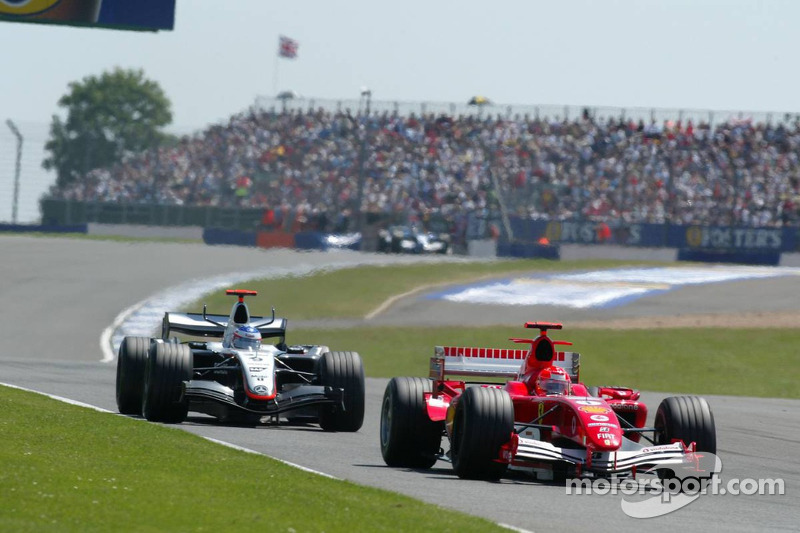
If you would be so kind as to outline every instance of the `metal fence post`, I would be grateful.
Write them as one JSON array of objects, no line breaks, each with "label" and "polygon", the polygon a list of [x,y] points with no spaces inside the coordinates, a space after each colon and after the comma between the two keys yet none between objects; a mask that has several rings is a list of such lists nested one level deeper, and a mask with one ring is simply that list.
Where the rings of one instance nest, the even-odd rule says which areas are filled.
[{"label": "metal fence post", "polygon": [[14,183],[12,205],[12,223],[16,225],[18,218],[19,183],[20,182],[21,164],[22,150],[24,139],[14,122],[9,119],[5,122],[17,139],[17,143],[15,169]]}]

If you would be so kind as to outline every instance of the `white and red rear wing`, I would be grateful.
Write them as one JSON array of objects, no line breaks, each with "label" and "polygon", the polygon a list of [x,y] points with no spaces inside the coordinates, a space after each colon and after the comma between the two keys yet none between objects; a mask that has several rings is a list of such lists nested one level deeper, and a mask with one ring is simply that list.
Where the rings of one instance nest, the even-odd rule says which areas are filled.
[{"label": "white and red rear wing", "polygon": [[[530,351],[529,349],[509,349],[441,346],[437,346],[434,350],[434,356],[431,360],[431,368],[430,377],[435,378],[446,375],[482,376],[489,377],[516,377],[523,363]],[[557,352],[552,364],[563,368],[575,382],[579,381],[579,354],[574,352]]]}]

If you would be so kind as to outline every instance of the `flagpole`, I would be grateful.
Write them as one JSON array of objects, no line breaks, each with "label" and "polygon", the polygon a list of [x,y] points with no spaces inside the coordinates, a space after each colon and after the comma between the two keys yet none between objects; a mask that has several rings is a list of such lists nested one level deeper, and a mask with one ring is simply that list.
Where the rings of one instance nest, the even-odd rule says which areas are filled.
[{"label": "flagpole", "polygon": [[275,66],[273,74],[273,96],[277,96],[278,92],[279,69],[280,61],[280,57],[276,55],[275,62]]},{"label": "flagpole", "polygon": [[279,70],[281,55],[281,36],[279,36],[278,52],[275,56],[275,67],[273,73],[273,97],[277,96],[278,92],[279,74]]}]

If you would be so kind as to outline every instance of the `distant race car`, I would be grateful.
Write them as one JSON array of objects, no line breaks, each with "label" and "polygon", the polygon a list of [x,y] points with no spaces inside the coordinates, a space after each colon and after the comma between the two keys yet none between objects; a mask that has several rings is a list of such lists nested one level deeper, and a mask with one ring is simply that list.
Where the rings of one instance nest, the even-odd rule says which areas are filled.
[{"label": "distant race car", "polygon": [[[330,351],[326,345],[285,345],[287,319],[275,317],[274,310],[271,318],[250,315],[244,296],[256,296],[256,291],[228,290],[227,294],[237,296],[229,316],[206,314],[205,305],[202,313],[164,313],[161,338],[125,337],[119,349],[116,383],[116,399],[120,414],[143,415],[147,420],[171,423],[184,422],[189,411],[204,413],[225,422],[253,424],[261,422],[278,422],[281,415],[290,421],[319,424],[326,431],[357,431],[363,423],[365,400],[364,370],[358,353]],[[199,337],[220,338],[221,342],[182,342],[169,335],[174,332]],[[274,339],[274,344],[262,343],[262,339]]]},{"label": "distant race car", "polygon": [[[498,479],[509,469],[530,473],[541,480],[564,479],[568,477],[625,477],[647,472],[670,478],[698,471],[700,452],[716,453],[716,435],[714,418],[705,399],[693,396],[668,397],[658,406],[653,427],[645,427],[648,411],[637,390],[621,387],[600,387],[589,389],[579,381],[580,358],[578,353],[557,351],[556,346],[572,343],[552,340],[546,333],[551,329],[562,329],[561,323],[525,323],[541,332],[535,339],[510,339],[516,343],[530,344],[530,349],[496,349],[452,347],[436,347],[430,365],[430,378],[402,377],[391,379],[385,391],[381,412],[380,445],[385,464],[394,467],[429,468],[439,459],[450,461],[459,478]],[[448,375],[512,378],[503,384],[446,379]],[[450,443],[446,453],[441,447],[442,436]]]},{"label": "distant race car", "polygon": [[445,233],[439,234],[420,230],[412,226],[392,226],[387,229],[379,230],[378,251],[388,253],[430,254],[434,253],[445,254],[450,253],[450,236]]}]

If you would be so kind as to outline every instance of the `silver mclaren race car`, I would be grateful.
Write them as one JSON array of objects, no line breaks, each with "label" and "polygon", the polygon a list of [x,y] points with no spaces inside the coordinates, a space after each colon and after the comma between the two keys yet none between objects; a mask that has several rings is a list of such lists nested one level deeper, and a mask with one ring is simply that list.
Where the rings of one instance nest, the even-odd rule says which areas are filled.
[{"label": "silver mclaren race car", "polygon": [[[161,338],[125,337],[119,348],[116,382],[116,398],[119,413],[142,416],[151,421],[179,423],[185,420],[189,411],[204,413],[221,421],[241,424],[278,423],[282,417],[290,422],[317,423],[326,431],[357,431],[363,423],[365,399],[364,370],[357,352],[338,352],[321,345],[289,345],[285,343],[287,319],[275,317],[274,309],[271,317],[251,316],[243,298],[257,295],[253,290],[227,290],[227,294],[237,297],[229,316],[207,314],[205,306],[202,313],[164,313]],[[182,341],[170,335],[175,333],[196,337],[216,338],[220,341]]]}]

